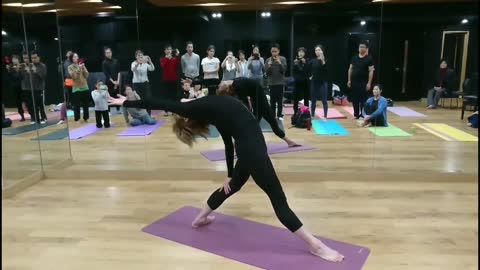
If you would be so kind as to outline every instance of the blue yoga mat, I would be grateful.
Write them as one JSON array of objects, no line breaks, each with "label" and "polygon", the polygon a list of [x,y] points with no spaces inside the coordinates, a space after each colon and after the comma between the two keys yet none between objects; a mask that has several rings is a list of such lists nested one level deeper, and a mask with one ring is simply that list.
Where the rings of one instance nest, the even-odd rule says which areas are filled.
[{"label": "blue yoga mat", "polygon": [[216,138],[220,136],[220,134],[216,127],[212,125],[209,125],[209,133],[207,137],[210,138]]},{"label": "blue yoga mat", "polygon": [[2,129],[2,135],[16,135],[21,134],[50,126],[55,124],[59,121],[57,120],[53,120],[51,121],[47,121],[47,123],[43,124],[28,124],[21,126],[13,128],[10,128]]},{"label": "blue yoga mat", "polygon": [[69,136],[69,132],[67,128],[62,128],[64,129],[57,130],[53,132],[40,136],[36,138],[32,138],[31,140],[42,140],[40,141],[47,140],[59,140],[67,138]]},{"label": "blue yoga mat", "polygon": [[344,136],[349,135],[349,132],[339,123],[335,120],[328,120],[326,123],[322,120],[313,120],[312,123],[313,128],[317,135],[342,135]]},{"label": "blue yoga mat", "polygon": [[[260,122],[260,126],[262,130],[262,132],[273,132],[273,131],[269,123],[263,118],[262,118]],[[283,122],[277,119],[276,120],[281,130],[284,131],[284,129]]]}]

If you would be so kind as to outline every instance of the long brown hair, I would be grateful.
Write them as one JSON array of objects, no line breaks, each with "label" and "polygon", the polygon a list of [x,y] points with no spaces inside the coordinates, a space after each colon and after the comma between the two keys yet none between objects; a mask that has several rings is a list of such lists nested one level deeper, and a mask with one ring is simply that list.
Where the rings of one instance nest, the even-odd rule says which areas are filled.
[{"label": "long brown hair", "polygon": [[[236,92],[233,86],[230,84],[231,85],[228,85],[223,89],[221,91],[220,87],[221,88],[219,84],[219,86],[216,92],[218,94],[216,95],[227,96],[236,96]],[[221,82],[220,84],[221,84],[225,82]]]},{"label": "long brown hair", "polygon": [[194,142],[196,142],[196,136],[202,137],[206,139],[209,132],[209,123],[205,121],[195,120],[189,119],[176,115],[175,118],[175,122],[173,125],[173,131],[176,135],[179,140],[191,147],[192,147]]}]

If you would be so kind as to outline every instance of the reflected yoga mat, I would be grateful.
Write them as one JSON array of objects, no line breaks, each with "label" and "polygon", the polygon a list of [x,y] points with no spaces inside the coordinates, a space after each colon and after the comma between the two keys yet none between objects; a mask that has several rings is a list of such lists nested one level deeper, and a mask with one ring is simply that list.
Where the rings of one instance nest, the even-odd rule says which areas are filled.
[{"label": "reflected yoga mat", "polygon": [[164,120],[157,120],[156,124],[154,125],[142,125],[128,128],[128,129],[116,135],[119,136],[143,136],[150,135],[157,129],[162,126],[165,122]]},{"label": "reflected yoga mat", "polygon": [[70,131],[69,136],[71,140],[76,140],[87,137],[100,131],[104,129],[102,128],[97,128],[95,123],[91,123],[84,126],[74,129]]},{"label": "reflected yoga mat", "polygon": [[387,110],[401,117],[426,117],[426,115],[419,113],[406,107],[388,107]]},{"label": "reflected yoga mat", "polygon": [[377,136],[382,137],[407,137],[412,136],[412,135],[400,129],[389,123],[388,125],[390,126],[386,127],[370,127],[367,129]]},{"label": "reflected yoga mat", "polygon": [[209,135],[208,133],[207,138],[215,138],[220,137],[220,134],[216,127],[212,125],[209,125]]},{"label": "reflected yoga mat", "polygon": [[16,135],[21,134],[39,129],[40,129],[53,125],[54,125],[58,122],[55,120],[47,121],[47,123],[45,124],[27,124],[22,126],[10,128],[2,129],[2,135]]},{"label": "reflected yoga mat", "polygon": [[[74,111],[72,110],[68,110],[67,113],[67,117],[74,117]],[[93,116],[94,116],[95,108],[93,107],[89,107],[89,111],[90,117],[92,116],[92,112],[93,112]],[[111,111],[114,113],[112,114],[116,114],[116,108],[111,108]],[[82,118],[83,115],[83,109],[80,109],[80,114]],[[60,112],[56,112],[59,114],[60,116]],[[121,114],[121,109],[120,112]]]},{"label": "reflected yoga mat", "polygon": [[283,110],[284,114],[287,115],[292,115],[294,114],[294,110],[293,107],[284,107]]},{"label": "reflected yoga mat", "polygon": [[[278,144],[268,144],[267,147],[267,151],[269,155],[284,153],[293,152],[312,150],[315,148],[307,145],[304,145],[296,147],[289,148],[286,143],[280,143]],[[225,156],[225,150],[223,149],[217,149],[219,150],[204,151],[200,153],[206,158],[211,161],[222,161],[226,159]]]},{"label": "reflected yoga mat", "polygon": [[[346,119],[347,117],[334,108],[329,108],[327,114],[327,119]],[[323,107],[322,109],[321,107],[316,109],[315,114],[316,117],[320,118],[324,116]]]},{"label": "reflected yoga mat", "polygon": [[[309,253],[307,245],[292,233],[285,229],[244,219],[237,217],[218,213],[214,213],[215,221],[207,226],[193,229],[190,224],[201,209],[192,207],[184,207],[158,220],[142,229],[143,232],[220,256],[260,268],[270,270],[361,270],[370,253],[369,248],[319,237],[327,245],[343,254],[346,259],[342,262],[336,263],[328,262]],[[271,216],[275,216],[272,210]]]},{"label": "reflected yoga mat", "polygon": [[[262,118],[260,122],[260,126],[262,130],[262,132],[273,132],[271,127],[269,123],[263,118]],[[280,128],[280,129],[284,131],[284,129],[283,122],[277,119],[276,120],[277,122]]]},{"label": "reflected yoga mat", "polygon": [[[10,114],[5,116],[5,117],[10,119],[13,121],[17,121],[21,120],[21,118],[20,114],[16,113],[12,113]],[[60,116],[60,112],[47,112],[46,115],[47,115],[47,119],[58,119]],[[27,120],[31,120],[31,117],[29,113],[27,112],[24,113],[24,118]]]},{"label": "reflected yoga mat", "polygon": [[317,135],[350,135],[349,133],[341,124],[334,120],[327,120],[327,123],[322,120],[313,120],[312,122],[312,126],[314,130]]},{"label": "reflected yoga mat", "polygon": [[40,141],[49,140],[59,140],[67,138],[69,135],[68,129],[66,128],[62,128],[64,129],[57,130],[53,132],[31,139],[34,140],[42,140]]},{"label": "reflected yoga mat", "polygon": [[447,141],[451,141],[474,142],[478,142],[478,137],[475,136],[445,124],[437,123],[422,123],[424,124],[415,123],[414,125],[423,129],[430,133]]}]

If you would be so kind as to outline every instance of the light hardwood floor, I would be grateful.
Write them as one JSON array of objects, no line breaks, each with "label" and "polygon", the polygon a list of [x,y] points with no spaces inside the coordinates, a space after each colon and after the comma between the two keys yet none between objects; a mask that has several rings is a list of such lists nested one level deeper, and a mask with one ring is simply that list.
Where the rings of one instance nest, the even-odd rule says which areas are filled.
[{"label": "light hardwood floor", "polygon": [[[201,140],[192,150],[180,144],[170,131],[171,119],[153,135],[145,138],[121,138],[114,136],[125,128],[121,116],[114,116],[115,127],[82,140],[71,142],[74,164],[61,169],[50,165],[66,158],[68,142],[42,141],[41,145],[47,179],[9,199],[2,200],[2,254],[4,270],[29,269],[255,269],[246,265],[142,233],[140,228],[185,205],[201,206],[212,190],[221,184],[225,175],[224,162],[209,162],[199,155],[199,151],[223,147],[220,139]],[[364,269],[414,269],[425,270],[478,269],[478,143],[460,142],[447,142],[417,128],[414,136],[406,138],[376,138],[367,130],[356,128],[352,119],[339,120],[352,134],[346,137],[323,137],[304,130],[287,129],[288,136],[316,147],[314,151],[271,156],[292,207],[310,230],[319,235],[369,247],[372,251]],[[250,181],[242,191],[220,208],[221,212],[281,227],[265,195]],[[409,133],[413,122],[431,122],[446,123],[477,136],[477,130],[467,128],[464,120],[460,122],[458,110],[443,110],[427,111],[417,103],[404,103],[409,107],[428,115],[425,119],[400,118],[389,113],[389,121]],[[2,168],[13,175],[27,166],[24,160],[40,166],[31,150],[33,146],[27,142],[28,134],[20,137],[2,137],[2,144],[16,150],[15,154],[2,152]],[[279,142],[272,134],[266,134],[267,142]]]}]

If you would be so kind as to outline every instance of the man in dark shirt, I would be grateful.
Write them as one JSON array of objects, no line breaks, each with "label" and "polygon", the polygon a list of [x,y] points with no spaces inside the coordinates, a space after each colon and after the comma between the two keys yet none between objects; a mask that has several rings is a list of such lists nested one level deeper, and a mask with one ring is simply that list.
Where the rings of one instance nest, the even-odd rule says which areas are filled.
[{"label": "man in dark shirt", "polygon": [[[119,73],[119,65],[118,60],[112,57],[112,51],[110,47],[105,47],[104,50],[105,58],[102,64],[102,69],[105,75],[106,84],[108,88],[109,96],[115,97],[120,94],[119,87],[120,78]],[[117,108],[117,112],[120,112],[120,106],[116,106]]]},{"label": "man in dark shirt", "polygon": [[353,56],[348,72],[348,81],[347,86],[352,89],[351,94],[352,103],[354,110],[354,114],[355,120],[362,116],[361,113],[363,109],[364,104],[367,97],[367,94],[370,89],[374,73],[374,66],[372,57],[368,55],[368,42],[362,41],[359,45],[359,54],[354,56]]}]

